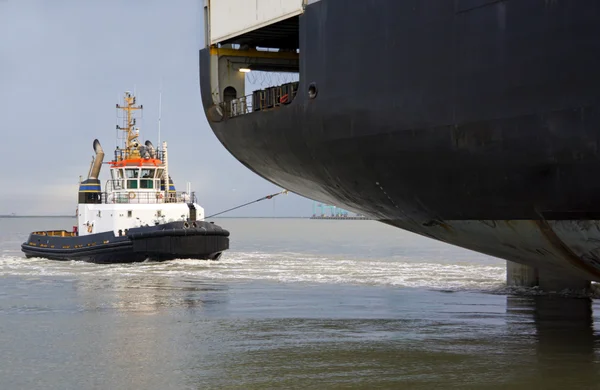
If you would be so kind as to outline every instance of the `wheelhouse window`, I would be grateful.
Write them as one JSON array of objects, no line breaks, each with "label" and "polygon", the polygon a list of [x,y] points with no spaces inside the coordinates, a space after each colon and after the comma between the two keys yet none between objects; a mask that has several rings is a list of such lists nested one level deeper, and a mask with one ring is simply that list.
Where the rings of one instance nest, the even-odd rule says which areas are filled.
[{"label": "wheelhouse window", "polygon": [[156,183],[155,185],[157,189],[161,189],[161,181],[163,177],[164,171],[164,169],[162,168],[157,168],[156,171]]},{"label": "wheelhouse window", "polygon": [[155,170],[154,168],[148,169],[145,168],[141,170],[141,173],[140,188],[150,189],[154,188],[154,180]]},{"label": "wheelhouse window", "polygon": [[128,179],[134,178],[138,178],[139,173],[139,169],[135,168],[135,169],[128,168],[127,170],[126,168],[126,175]]},{"label": "wheelhouse window", "polygon": [[139,169],[133,169],[129,168],[124,171],[126,171],[127,183],[127,188],[130,189],[137,189],[138,185]]},{"label": "wheelhouse window", "polygon": [[124,179],[123,169],[111,169],[111,173],[112,181],[113,188],[118,190],[123,188],[124,183],[123,179]]}]

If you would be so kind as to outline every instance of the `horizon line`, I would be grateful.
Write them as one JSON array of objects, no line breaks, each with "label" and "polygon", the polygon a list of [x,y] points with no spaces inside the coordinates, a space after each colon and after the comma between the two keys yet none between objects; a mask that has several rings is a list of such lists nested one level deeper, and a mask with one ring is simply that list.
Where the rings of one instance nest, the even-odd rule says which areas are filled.
[{"label": "horizon line", "polygon": [[[78,216],[66,215],[18,215],[4,214],[0,214],[0,218],[71,218],[75,219]],[[221,217],[213,217],[207,219],[217,219],[238,218],[295,218],[299,219],[306,218],[312,218],[309,216],[225,216]]]}]

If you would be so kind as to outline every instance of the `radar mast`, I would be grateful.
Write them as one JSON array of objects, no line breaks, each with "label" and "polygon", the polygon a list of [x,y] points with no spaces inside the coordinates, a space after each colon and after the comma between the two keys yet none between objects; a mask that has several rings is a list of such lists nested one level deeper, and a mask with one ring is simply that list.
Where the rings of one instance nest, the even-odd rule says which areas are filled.
[{"label": "radar mast", "polygon": [[136,97],[132,95],[128,90],[125,94],[124,99],[125,105],[116,104],[116,108],[125,112],[123,118],[124,126],[117,125],[116,128],[125,132],[124,143],[122,151],[116,156],[118,161],[124,159],[124,160],[131,159],[140,158],[140,153],[139,149],[140,143],[138,138],[139,136],[139,128],[135,127],[136,123],[136,119],[132,115],[133,111],[139,110],[143,110],[143,105],[136,106]]}]

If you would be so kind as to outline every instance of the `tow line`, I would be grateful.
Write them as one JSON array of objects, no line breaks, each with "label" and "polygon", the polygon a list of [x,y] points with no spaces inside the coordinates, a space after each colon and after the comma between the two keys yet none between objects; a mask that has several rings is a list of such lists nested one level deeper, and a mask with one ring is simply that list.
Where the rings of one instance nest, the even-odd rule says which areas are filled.
[{"label": "tow line", "polygon": [[287,194],[289,190],[283,190],[283,191],[263,197],[253,201],[234,207],[220,212],[209,216],[205,217],[205,219],[211,218],[224,213],[243,207],[264,200],[271,199],[276,196],[282,194]]}]

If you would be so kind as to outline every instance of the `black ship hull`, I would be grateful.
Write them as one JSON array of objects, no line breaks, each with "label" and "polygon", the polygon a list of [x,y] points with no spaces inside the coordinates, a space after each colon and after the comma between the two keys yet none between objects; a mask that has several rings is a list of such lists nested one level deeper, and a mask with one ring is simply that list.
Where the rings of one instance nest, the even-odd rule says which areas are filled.
[{"label": "black ship hull", "polygon": [[[600,1],[523,1],[459,0],[349,2],[342,0],[324,0],[308,5],[300,18],[300,82],[297,96],[289,105],[210,122],[212,129],[225,148],[252,171],[282,187],[312,199],[343,207],[409,231],[505,259],[593,280],[600,278],[600,156]],[[203,104],[209,118],[213,102],[208,49],[200,52],[200,79]],[[309,98],[309,84],[316,85],[317,97]]]},{"label": "black ship hull", "polygon": [[164,261],[182,258],[218,260],[224,251],[229,249],[229,232],[216,225],[206,222],[197,221],[193,222],[174,222],[153,226],[134,228],[130,229],[125,236],[115,236],[113,232],[107,232],[78,236],[70,236],[64,232],[37,232],[31,233],[27,241],[21,247],[27,258],[37,257],[63,261],[74,260],[96,263],[125,263],[140,262],[148,260],[155,261]]}]

